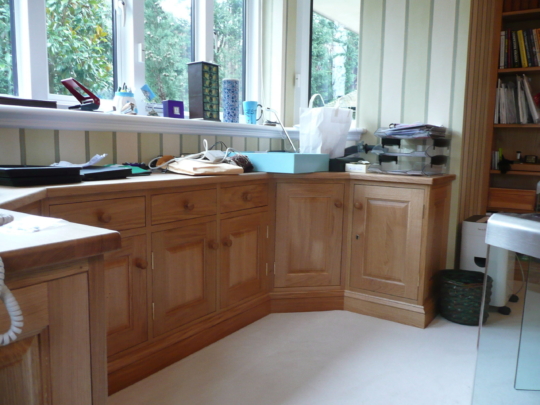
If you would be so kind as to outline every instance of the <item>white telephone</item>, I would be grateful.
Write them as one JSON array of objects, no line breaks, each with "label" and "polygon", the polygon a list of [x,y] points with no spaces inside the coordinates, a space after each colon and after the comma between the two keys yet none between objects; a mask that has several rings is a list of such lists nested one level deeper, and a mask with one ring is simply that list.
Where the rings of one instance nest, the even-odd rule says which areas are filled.
[{"label": "white telephone", "polygon": [[[11,325],[9,330],[3,334],[0,333],[0,346],[5,346],[16,340],[17,336],[16,335],[21,333],[21,329],[23,326],[23,317],[22,312],[17,301],[9,289],[4,285],[5,273],[5,268],[2,260],[0,257],[0,300],[4,302],[8,313],[11,319]],[[0,213],[0,226],[1,226],[14,220],[13,216]]]}]

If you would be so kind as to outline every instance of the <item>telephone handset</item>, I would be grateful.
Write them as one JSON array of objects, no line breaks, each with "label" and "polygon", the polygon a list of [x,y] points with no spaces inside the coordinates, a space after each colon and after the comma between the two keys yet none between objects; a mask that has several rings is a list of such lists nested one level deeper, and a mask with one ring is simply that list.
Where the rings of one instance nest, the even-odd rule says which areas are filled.
[{"label": "telephone handset", "polygon": [[5,273],[4,265],[2,260],[0,257],[0,300],[4,302],[8,313],[11,319],[11,325],[8,331],[0,335],[0,346],[5,346],[16,340],[18,334],[20,334],[24,325],[22,312],[16,299],[8,288],[4,283]]}]

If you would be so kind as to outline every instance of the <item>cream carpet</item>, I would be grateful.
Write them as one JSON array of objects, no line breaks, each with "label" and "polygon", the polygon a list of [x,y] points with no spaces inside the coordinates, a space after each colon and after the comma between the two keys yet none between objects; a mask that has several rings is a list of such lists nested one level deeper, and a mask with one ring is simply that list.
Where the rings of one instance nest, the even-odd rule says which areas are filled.
[{"label": "cream carpet", "polygon": [[109,398],[109,405],[327,405],[365,404],[370,405],[470,405],[476,357],[477,327],[457,325],[438,317],[424,330],[344,311],[272,314],[120,392]]}]

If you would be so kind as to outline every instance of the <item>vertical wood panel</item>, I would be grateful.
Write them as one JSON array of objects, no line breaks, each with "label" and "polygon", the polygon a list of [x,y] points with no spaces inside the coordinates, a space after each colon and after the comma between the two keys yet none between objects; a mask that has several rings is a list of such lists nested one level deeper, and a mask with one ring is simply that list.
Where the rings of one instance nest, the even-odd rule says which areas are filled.
[{"label": "vertical wood panel", "polygon": [[454,39],[456,0],[436,0],[434,3],[431,48],[430,74],[428,108],[427,121],[432,124],[438,124],[448,126],[449,120],[450,103],[452,90],[451,86]]},{"label": "vertical wood panel", "polygon": [[59,130],[59,141],[60,159],[66,161],[77,164],[86,162],[85,143],[85,135],[84,131]]},{"label": "vertical wood panel", "polygon": [[491,141],[491,134],[493,130],[493,117],[495,93],[495,85],[497,72],[498,44],[501,20],[502,0],[478,0],[472,2],[471,22],[469,42],[469,58],[467,70],[467,77],[463,136],[461,170],[462,175],[461,186],[460,205],[458,219],[459,223],[470,215],[483,214],[486,208],[487,191],[489,180]]},{"label": "vertical wood panel", "polygon": [[391,123],[401,121],[402,101],[403,65],[405,62],[405,20],[407,2],[402,0],[387,0],[386,3],[384,33],[385,42],[383,59],[382,74],[381,102],[384,107],[380,112],[381,120],[381,125],[385,126]]},{"label": "vertical wood panel", "polygon": [[138,144],[137,133],[125,132],[116,132],[116,139],[117,163],[134,162],[138,162]]},{"label": "vertical wood panel", "polygon": [[180,135],[176,134],[163,134],[163,154],[166,155],[180,156],[181,149],[180,139]]},{"label": "vertical wood panel", "polygon": [[89,146],[90,158],[97,154],[102,154],[106,153],[107,155],[104,159],[99,162],[99,165],[112,164],[113,162],[113,136],[112,132],[107,132],[89,131]]},{"label": "vertical wood panel", "polygon": [[26,164],[33,165],[51,165],[55,160],[55,153],[54,132],[53,130],[31,129],[25,129],[26,160]]},{"label": "vertical wood panel", "polygon": [[141,133],[141,146],[140,144],[141,149],[140,154],[141,152],[141,161],[147,163],[157,156],[161,154],[160,147],[160,135],[157,133]]},{"label": "vertical wood panel", "polygon": [[[358,80],[359,84],[359,126],[365,128],[372,133],[379,127],[379,118],[381,67],[383,43],[382,35],[384,10],[385,1],[363,1],[361,8],[361,20],[360,57],[359,76]],[[376,138],[372,136],[364,136],[365,141],[371,143],[376,142]]]},{"label": "vertical wood panel", "polygon": [[20,146],[19,129],[13,128],[0,128],[0,165],[16,165],[21,164],[21,155]]},{"label": "vertical wood panel", "polygon": [[413,122],[422,120],[426,109],[425,98],[420,96],[426,94],[428,63],[429,25],[430,20],[432,0],[414,0],[409,3],[409,14],[407,30],[406,57],[404,77],[403,102],[403,122]]}]

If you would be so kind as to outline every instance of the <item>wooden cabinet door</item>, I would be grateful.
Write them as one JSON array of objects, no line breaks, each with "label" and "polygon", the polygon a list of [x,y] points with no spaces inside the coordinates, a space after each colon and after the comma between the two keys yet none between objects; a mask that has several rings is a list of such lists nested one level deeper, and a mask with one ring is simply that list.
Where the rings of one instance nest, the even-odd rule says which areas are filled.
[{"label": "wooden cabinet door", "polygon": [[276,264],[275,287],[327,286],[340,284],[342,229],[344,188],[343,184],[307,184],[283,183],[277,185],[276,240]]},{"label": "wooden cabinet door", "polygon": [[108,324],[107,335],[107,351],[109,356],[148,340],[147,274],[148,264],[146,254],[146,234],[132,237],[123,238],[121,250],[106,254],[104,264],[105,271]]},{"label": "wooden cabinet door", "polygon": [[267,226],[266,213],[259,213],[226,219],[221,222],[221,258],[220,262],[221,308],[225,308],[250,297],[262,291],[266,264],[265,258],[266,254]]},{"label": "wooden cabinet door", "polygon": [[153,277],[154,337],[202,317],[216,310],[216,272],[218,241],[216,220],[204,223],[153,233],[152,238],[152,248],[154,256]]},{"label": "wooden cabinet door", "polygon": [[422,239],[422,222],[424,202],[424,190],[395,187],[356,185],[354,189],[352,237],[351,251],[350,286],[356,288],[412,299],[416,299],[418,295],[418,288]]}]

